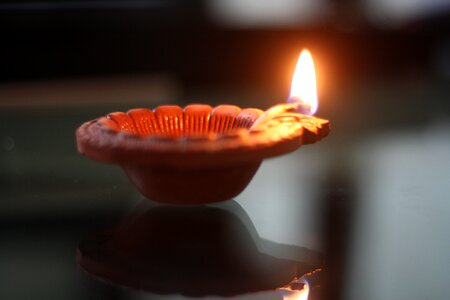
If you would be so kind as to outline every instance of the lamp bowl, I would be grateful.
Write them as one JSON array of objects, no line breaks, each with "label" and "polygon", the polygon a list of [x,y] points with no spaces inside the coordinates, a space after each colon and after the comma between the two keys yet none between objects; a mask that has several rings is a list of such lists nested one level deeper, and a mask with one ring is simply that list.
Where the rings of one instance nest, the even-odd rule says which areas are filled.
[{"label": "lamp bowl", "polygon": [[276,156],[295,150],[303,144],[314,143],[329,133],[328,121],[301,114],[290,112],[280,114],[260,126],[251,127],[265,112],[254,108],[242,108],[232,105],[221,105],[213,107],[203,104],[192,104],[182,108],[175,105],[161,105],[152,110],[144,108],[131,109],[127,112],[114,112],[83,124],[76,131],[77,146],[80,153],[92,159],[121,166],[130,180],[144,196],[155,201],[174,204],[199,204],[223,201],[236,196],[245,189],[255,174],[264,158]]}]

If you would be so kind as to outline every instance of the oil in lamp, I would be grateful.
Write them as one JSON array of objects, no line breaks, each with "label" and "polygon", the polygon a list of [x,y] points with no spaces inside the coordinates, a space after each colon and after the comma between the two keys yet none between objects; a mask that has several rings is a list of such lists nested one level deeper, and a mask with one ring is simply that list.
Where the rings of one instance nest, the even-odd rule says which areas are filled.
[{"label": "oil in lamp", "polygon": [[316,80],[312,58],[308,51],[302,51],[293,77],[291,93],[287,103],[279,104],[265,111],[255,108],[242,108],[232,105],[221,105],[214,107],[204,104],[190,104],[183,108],[175,105],[161,105],[152,110],[144,108],[131,109],[127,112],[114,112],[83,124],[76,131],[77,145],[80,153],[92,159],[121,166],[131,181],[144,196],[158,202],[177,204],[197,204],[223,201],[235,197],[248,185],[264,159],[294,151],[302,145],[314,143],[326,136],[330,130],[330,124],[328,120],[312,117],[317,108]]}]

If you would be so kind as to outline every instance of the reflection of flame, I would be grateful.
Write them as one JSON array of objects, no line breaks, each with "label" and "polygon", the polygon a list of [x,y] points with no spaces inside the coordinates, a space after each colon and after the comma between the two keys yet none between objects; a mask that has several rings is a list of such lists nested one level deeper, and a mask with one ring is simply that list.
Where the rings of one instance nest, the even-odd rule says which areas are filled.
[{"label": "reflection of flame", "polygon": [[290,96],[288,101],[302,104],[302,110],[309,115],[313,115],[317,111],[318,105],[317,95],[316,78],[314,63],[311,55],[308,50],[303,50],[300,55],[298,60],[294,74],[292,79]]},{"label": "reflection of flame", "polygon": [[286,286],[278,289],[282,294],[283,296],[283,300],[307,300],[308,298],[310,287],[308,282],[305,278],[305,276],[303,276],[303,277],[295,279]]}]

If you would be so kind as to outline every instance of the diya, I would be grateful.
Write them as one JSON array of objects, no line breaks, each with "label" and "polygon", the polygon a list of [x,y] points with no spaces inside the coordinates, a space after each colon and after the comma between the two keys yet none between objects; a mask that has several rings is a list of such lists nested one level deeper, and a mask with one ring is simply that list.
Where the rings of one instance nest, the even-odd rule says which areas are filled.
[{"label": "diya", "polygon": [[[176,204],[197,204],[224,201],[237,196],[248,184],[258,169],[263,159],[291,152],[303,145],[317,142],[330,132],[330,121],[310,116],[317,109],[317,104],[308,102],[313,87],[315,93],[315,74],[309,75],[314,77],[314,87],[308,86],[308,90],[297,88],[305,81],[301,72],[302,66],[302,52],[294,76],[290,99],[292,103],[280,104],[264,111],[254,108],[242,108],[232,105],[221,105],[214,107],[204,104],[192,104],[182,108],[175,105],[163,105],[152,109],[142,108],[132,109],[127,112],[115,112],[85,123],[78,128],[76,135],[78,149],[80,153],[92,159],[121,166],[131,181],[143,195],[155,201]],[[305,69],[310,69],[306,63]]]}]

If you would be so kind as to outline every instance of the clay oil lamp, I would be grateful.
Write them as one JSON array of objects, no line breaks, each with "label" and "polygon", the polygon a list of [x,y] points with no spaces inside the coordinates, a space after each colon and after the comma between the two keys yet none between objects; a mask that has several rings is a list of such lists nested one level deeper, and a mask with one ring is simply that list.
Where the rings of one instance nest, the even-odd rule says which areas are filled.
[{"label": "clay oil lamp", "polygon": [[78,151],[93,160],[120,165],[131,181],[142,194],[148,198],[160,202],[176,204],[197,204],[223,201],[237,196],[248,184],[258,169],[263,159],[291,152],[303,145],[317,142],[328,134],[330,129],[329,121],[311,116],[317,110],[317,101],[314,66],[309,52],[304,51],[300,56],[293,79],[289,103],[279,104],[265,111],[254,108],[242,108],[232,105],[221,105],[214,107],[204,104],[191,104],[183,108],[173,105],[163,105],[152,109],[142,108],[132,109],[127,112],[114,112],[81,125],[76,132]]}]

